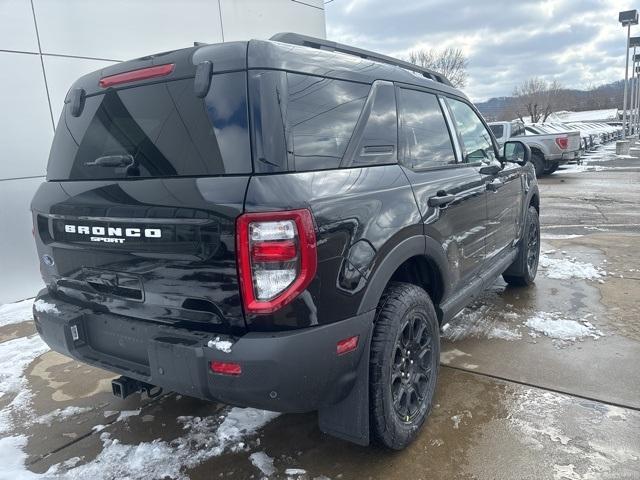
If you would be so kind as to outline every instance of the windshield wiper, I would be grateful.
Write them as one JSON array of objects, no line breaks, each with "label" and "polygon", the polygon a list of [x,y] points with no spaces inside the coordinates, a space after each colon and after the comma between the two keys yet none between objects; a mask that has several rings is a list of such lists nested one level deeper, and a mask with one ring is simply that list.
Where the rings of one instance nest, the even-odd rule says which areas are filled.
[{"label": "windshield wiper", "polygon": [[135,163],[134,157],[129,154],[121,154],[119,155],[112,155],[102,156],[97,158],[92,162],[86,162],[85,166],[112,167],[122,167],[133,166]]}]

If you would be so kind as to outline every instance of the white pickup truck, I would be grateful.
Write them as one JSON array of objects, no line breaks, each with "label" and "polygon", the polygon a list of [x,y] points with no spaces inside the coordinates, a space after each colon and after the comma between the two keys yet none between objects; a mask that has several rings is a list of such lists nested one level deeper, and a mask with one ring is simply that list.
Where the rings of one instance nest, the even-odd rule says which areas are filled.
[{"label": "white pickup truck", "polygon": [[489,125],[500,146],[513,137],[529,145],[532,154],[531,159],[538,177],[555,172],[560,165],[580,158],[581,135],[579,131],[571,131],[549,134],[533,134],[525,131],[524,123],[517,121],[509,122],[493,122]]}]

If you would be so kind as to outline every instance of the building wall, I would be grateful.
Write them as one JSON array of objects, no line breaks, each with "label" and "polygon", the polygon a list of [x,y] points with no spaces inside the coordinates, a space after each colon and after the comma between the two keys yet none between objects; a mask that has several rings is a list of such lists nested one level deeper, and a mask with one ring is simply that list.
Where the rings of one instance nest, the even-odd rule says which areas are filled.
[{"label": "building wall", "polygon": [[210,43],[255,38],[267,38],[280,31],[291,31],[321,37],[325,36],[324,0],[111,0],[107,2],[84,0],[0,0],[0,152],[0,304],[33,296],[42,286],[38,270],[38,261],[31,233],[32,228],[29,206],[33,194],[44,178],[49,150],[66,92],[73,81],[84,74],[127,59],[192,45],[194,41]]}]

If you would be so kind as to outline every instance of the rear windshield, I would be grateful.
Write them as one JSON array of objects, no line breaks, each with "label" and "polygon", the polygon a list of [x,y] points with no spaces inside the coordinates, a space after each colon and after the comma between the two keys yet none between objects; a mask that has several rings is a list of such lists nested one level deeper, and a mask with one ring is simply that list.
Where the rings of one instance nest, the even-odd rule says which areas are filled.
[{"label": "rear windshield", "polygon": [[47,174],[48,180],[75,180],[217,175],[250,173],[252,169],[248,123],[246,88],[246,74],[242,72],[214,75],[210,91],[204,99],[195,96],[192,78],[117,90],[110,90],[103,94],[87,98],[81,115],[74,118],[66,107],[57,129],[50,156]]},{"label": "rear windshield", "polygon": [[489,127],[497,139],[503,137],[504,133],[504,126],[502,125],[489,125]]}]

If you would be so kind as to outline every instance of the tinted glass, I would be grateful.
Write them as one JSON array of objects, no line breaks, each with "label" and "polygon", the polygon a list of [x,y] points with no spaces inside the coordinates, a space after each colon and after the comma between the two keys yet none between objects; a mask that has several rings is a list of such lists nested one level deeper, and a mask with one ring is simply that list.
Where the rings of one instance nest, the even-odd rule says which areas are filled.
[{"label": "tinted glass", "polygon": [[485,162],[489,162],[496,159],[496,155],[493,146],[490,134],[474,110],[468,105],[460,101],[447,98],[447,101],[453,113],[457,129],[463,141],[463,145],[465,150],[465,162],[471,163],[480,161]]},{"label": "tinted glass", "polygon": [[391,84],[382,83],[375,86],[370,110],[366,114],[364,129],[354,155],[353,165],[364,165],[387,164],[397,162],[397,114],[395,98],[395,87]]},{"label": "tinted glass", "polygon": [[105,94],[88,97],[80,117],[73,117],[66,107],[64,120],[58,125],[48,165],[48,179],[53,180],[111,179],[135,177],[195,176],[246,173],[251,173],[251,158],[248,129],[245,72],[214,75],[210,91],[204,99],[194,96],[193,78],[118,90],[108,90]]},{"label": "tinted glass", "polygon": [[503,137],[504,133],[504,126],[502,125],[489,125],[489,127],[495,136],[498,139]]},{"label": "tinted glass", "polygon": [[349,82],[298,74],[287,74],[288,96],[286,110],[286,131],[290,153],[294,155],[295,171],[335,168],[339,167],[369,92],[371,86]]},{"label": "tinted glass", "polygon": [[404,163],[411,168],[417,169],[447,165],[456,163],[453,147],[447,126],[436,95],[413,90],[400,89],[400,139],[403,150]]}]

